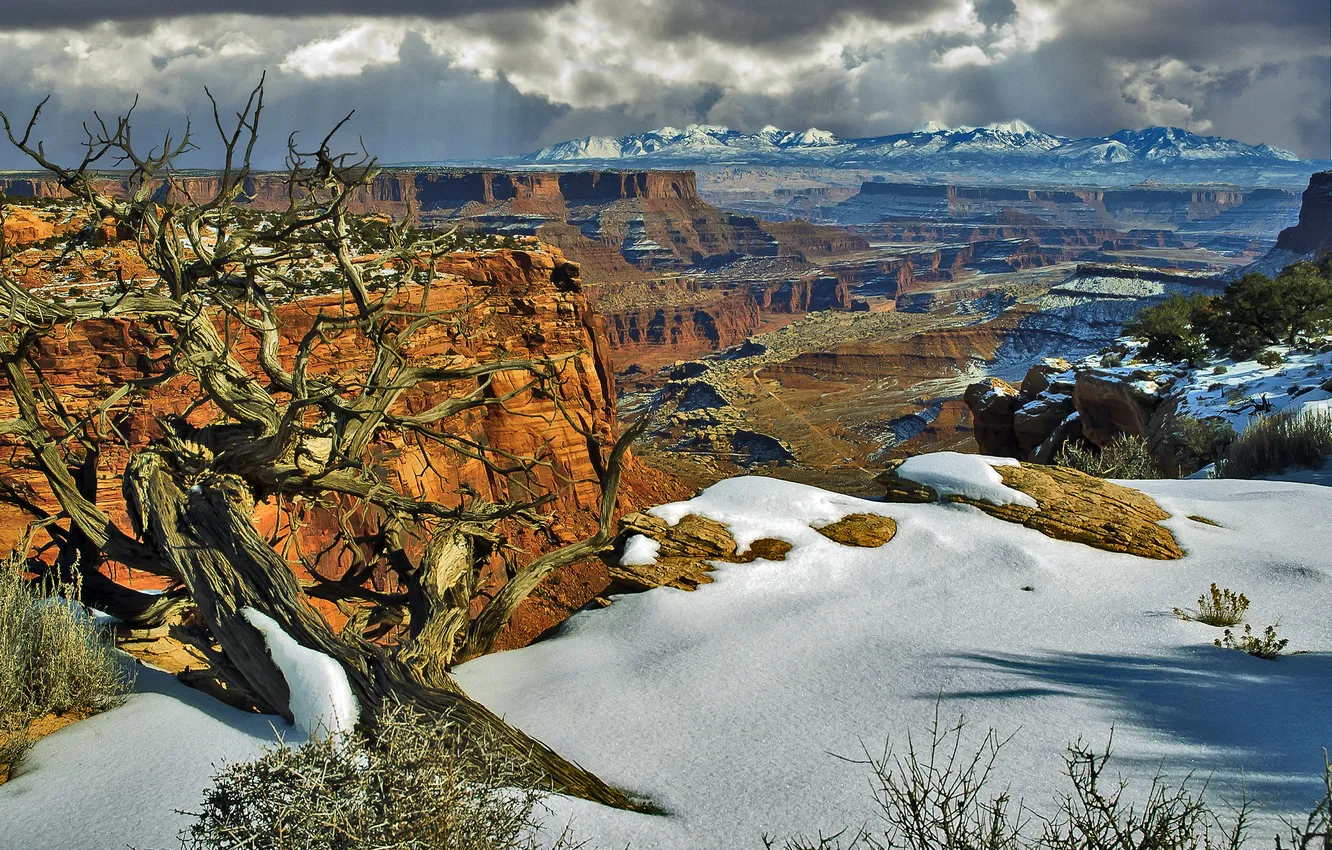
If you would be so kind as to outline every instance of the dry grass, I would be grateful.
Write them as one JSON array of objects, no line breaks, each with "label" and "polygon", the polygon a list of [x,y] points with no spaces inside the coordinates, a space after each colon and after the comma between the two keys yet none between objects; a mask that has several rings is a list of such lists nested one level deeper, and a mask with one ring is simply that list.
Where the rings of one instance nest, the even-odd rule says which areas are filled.
[{"label": "dry grass", "polygon": [[92,622],[77,601],[77,586],[32,586],[19,571],[23,561],[13,556],[0,561],[0,764],[11,769],[31,741],[26,729],[33,720],[47,715],[92,714],[111,707],[122,701],[133,682],[132,669],[120,661],[106,632]]},{"label": "dry grass", "polygon": [[1288,412],[1258,418],[1232,443],[1218,469],[1221,478],[1247,479],[1270,474],[1280,474],[1291,468],[1321,468],[1332,453],[1332,413],[1326,411]]},{"label": "dry grass", "polygon": [[1250,604],[1250,600],[1242,593],[1237,594],[1229,589],[1220,589],[1217,584],[1212,583],[1208,593],[1200,595],[1197,608],[1194,612],[1175,607],[1174,614],[1182,619],[1200,622],[1209,625],[1220,627],[1227,627],[1237,625],[1242,622],[1244,615]]},{"label": "dry grass", "polygon": [[1056,465],[1067,467],[1101,478],[1140,480],[1161,478],[1145,439],[1121,433],[1103,448],[1097,449],[1081,441],[1064,443],[1053,460]]}]

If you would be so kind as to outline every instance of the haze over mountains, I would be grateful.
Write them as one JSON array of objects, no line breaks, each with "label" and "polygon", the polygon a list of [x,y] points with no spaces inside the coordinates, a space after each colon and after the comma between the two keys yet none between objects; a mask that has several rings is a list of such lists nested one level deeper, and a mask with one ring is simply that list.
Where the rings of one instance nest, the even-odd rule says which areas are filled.
[{"label": "haze over mountains", "polygon": [[1152,179],[1180,182],[1251,182],[1255,184],[1301,184],[1315,168],[1288,150],[1196,134],[1179,128],[1154,126],[1139,130],[1122,130],[1109,136],[1075,139],[1043,132],[1019,119],[977,127],[950,127],[931,121],[906,133],[878,137],[845,139],[818,128],[790,132],[770,125],[755,133],[745,133],[722,126],[689,125],[683,129],[668,127],[618,138],[591,136],[558,143],[519,158],[524,163],[543,164],[632,162],[634,166],[697,166],[740,164],[759,166],[811,166],[841,168],[885,168],[914,171],[926,176],[961,175],[998,179],[1019,168],[1026,179],[1117,184]]}]

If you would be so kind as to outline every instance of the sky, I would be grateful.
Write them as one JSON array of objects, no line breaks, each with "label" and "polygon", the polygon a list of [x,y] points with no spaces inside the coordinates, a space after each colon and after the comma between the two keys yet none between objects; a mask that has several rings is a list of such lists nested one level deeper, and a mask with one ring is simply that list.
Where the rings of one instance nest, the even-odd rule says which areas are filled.
[{"label": "sky", "polygon": [[[524,0],[184,0],[173,5],[133,0],[6,0],[0,30],[0,110],[23,124],[40,98],[51,95],[35,134],[56,158],[72,159],[91,114],[116,115],[135,103],[136,137],[149,140],[193,118],[200,149],[181,164],[209,168],[217,157],[205,85],[227,109],[236,109],[266,71],[266,105],[256,157],[260,167],[281,167],[289,135],[313,142],[350,110],[357,110],[340,139],[347,148],[362,144],[386,163],[515,155],[568,139],[706,122],[752,132],[768,124],[798,130],[813,126],[850,138],[904,132],[930,119],[957,126],[1020,118],[1047,132],[1079,138],[1158,124],[1289,149],[1306,158],[1329,158],[1329,3],[1325,0]],[[0,169],[28,166],[21,153],[2,145]]]}]

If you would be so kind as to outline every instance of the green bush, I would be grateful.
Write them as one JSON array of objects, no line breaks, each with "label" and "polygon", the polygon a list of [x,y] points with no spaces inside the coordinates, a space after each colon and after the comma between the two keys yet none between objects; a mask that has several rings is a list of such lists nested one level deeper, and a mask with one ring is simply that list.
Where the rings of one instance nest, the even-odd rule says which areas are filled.
[{"label": "green bush", "polygon": [[1199,294],[1188,296],[1175,295],[1157,305],[1145,308],[1125,326],[1125,332],[1146,342],[1143,353],[1150,358],[1199,364],[1210,349],[1238,359],[1248,359],[1270,345],[1296,345],[1303,339],[1332,331],[1332,265],[1326,262],[1321,266],[1300,262],[1287,267],[1274,278],[1252,272],[1229,284],[1222,295],[1211,297]]},{"label": "green bush", "polygon": [[1054,460],[1055,465],[1068,467],[1100,478],[1130,479],[1143,480],[1161,478],[1160,473],[1144,439],[1135,436],[1122,434],[1115,437],[1106,447],[1098,449],[1082,441],[1070,441],[1065,443],[1055,455]]},{"label": "green bush", "polygon": [[1269,349],[1265,349],[1258,352],[1254,357],[1255,362],[1263,366],[1270,368],[1277,368],[1285,362],[1284,358],[1279,352]]},{"label": "green bush", "polygon": [[[257,850],[536,850],[535,813],[544,793],[528,786],[523,764],[497,756],[499,744],[462,734],[460,725],[448,719],[430,719],[408,706],[391,706],[376,717],[372,737],[356,732],[322,736],[295,747],[280,745],[266,751],[258,760],[224,766],[205,793],[202,810],[180,838],[187,850],[220,850],[240,847]],[[567,830],[555,847],[570,848]]]},{"label": "green bush", "polygon": [[1219,463],[1238,436],[1229,423],[1218,417],[1199,418],[1187,415],[1175,416],[1171,432],[1171,446],[1182,475],[1190,474],[1209,464]]},{"label": "green bush", "polygon": [[1236,637],[1229,627],[1224,632],[1222,638],[1214,640],[1214,645],[1218,647],[1240,650],[1256,657],[1268,660],[1275,660],[1289,643],[1288,639],[1278,637],[1276,630],[1278,624],[1266,626],[1261,637],[1253,635],[1251,624],[1245,624],[1241,635]]},{"label": "green bush", "polygon": [[1310,263],[1302,262],[1286,267],[1274,279],[1258,273],[1250,273],[1231,283],[1216,303],[1216,321],[1206,329],[1213,344],[1238,355],[1269,345],[1295,345],[1299,337],[1325,332],[1332,321],[1332,279],[1326,267],[1322,269]]},{"label": "green bush", "polygon": [[1200,362],[1207,355],[1207,344],[1199,329],[1207,323],[1212,299],[1203,295],[1174,295],[1158,305],[1145,308],[1126,324],[1124,330],[1126,334],[1145,340],[1146,345],[1142,353],[1149,358],[1176,362],[1183,361],[1193,364]]},{"label": "green bush", "polygon": [[1234,626],[1240,623],[1250,604],[1249,600],[1243,593],[1237,594],[1228,589],[1221,589],[1213,582],[1208,593],[1199,596],[1197,611],[1188,611],[1178,608],[1174,609],[1174,614],[1182,619],[1200,622],[1209,625],[1220,627]]},{"label": "green bush", "polygon": [[1270,474],[1280,474],[1291,468],[1320,468],[1332,453],[1332,412],[1318,411],[1284,411],[1275,415],[1259,417],[1231,444],[1218,468],[1218,477],[1247,479]]}]

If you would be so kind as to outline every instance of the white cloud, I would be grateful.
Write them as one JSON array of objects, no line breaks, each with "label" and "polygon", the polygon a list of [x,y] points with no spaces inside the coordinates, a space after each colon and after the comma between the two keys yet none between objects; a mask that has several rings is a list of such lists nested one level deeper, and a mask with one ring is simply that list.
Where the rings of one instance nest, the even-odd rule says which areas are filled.
[{"label": "white cloud", "polygon": [[408,30],[407,25],[399,23],[366,22],[352,27],[331,38],[312,40],[296,48],[286,55],[278,67],[284,72],[299,74],[311,79],[357,75],[372,65],[396,62],[399,49]]},{"label": "white cloud", "polygon": [[1182,127],[1194,132],[1207,132],[1213,129],[1214,124],[1211,120],[1197,116],[1198,107],[1205,106],[1209,89],[1219,78],[1222,72],[1216,67],[1193,67],[1177,59],[1167,58],[1143,62],[1123,62],[1118,64],[1120,92],[1123,98],[1137,110],[1146,124]]},{"label": "white cloud", "polygon": [[937,67],[948,68],[955,68],[969,66],[984,66],[992,64],[994,60],[978,45],[970,44],[949,49],[940,55],[935,63]]}]

